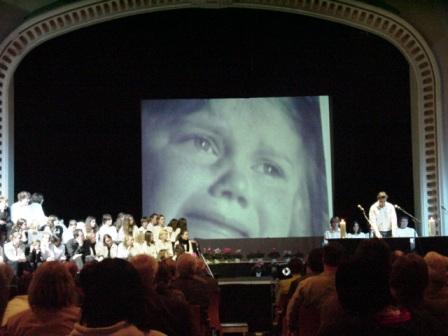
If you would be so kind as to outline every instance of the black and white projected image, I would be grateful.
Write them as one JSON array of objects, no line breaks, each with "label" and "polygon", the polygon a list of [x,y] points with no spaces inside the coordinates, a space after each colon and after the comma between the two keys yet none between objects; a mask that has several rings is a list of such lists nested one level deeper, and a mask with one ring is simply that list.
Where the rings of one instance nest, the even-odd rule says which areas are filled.
[{"label": "black and white projected image", "polygon": [[327,224],[331,207],[331,189],[328,97],[270,97],[263,98],[144,100],[142,106],[142,190],[143,213],[163,213],[167,219],[186,217],[191,236],[205,239],[310,236],[321,235]]}]

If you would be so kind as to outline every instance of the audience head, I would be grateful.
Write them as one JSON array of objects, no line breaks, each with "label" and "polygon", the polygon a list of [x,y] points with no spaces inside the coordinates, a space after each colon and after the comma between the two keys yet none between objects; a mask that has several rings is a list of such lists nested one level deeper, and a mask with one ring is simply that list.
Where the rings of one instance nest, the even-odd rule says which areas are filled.
[{"label": "audience head", "polygon": [[144,228],[146,229],[149,224],[149,219],[147,217],[143,216],[142,218],[141,216],[140,223],[140,227]]},{"label": "audience head", "polygon": [[164,241],[168,239],[168,231],[164,229],[161,229],[159,233],[159,239],[162,241]]},{"label": "audience head", "polygon": [[354,221],[352,225],[352,227],[351,232],[355,234],[357,234],[361,232],[360,226],[358,222],[356,221]]},{"label": "audience head", "polygon": [[342,245],[338,243],[334,242],[330,243],[324,247],[323,252],[323,262],[325,266],[336,267],[340,264],[344,256],[344,249]]},{"label": "audience head", "polygon": [[49,261],[44,263],[36,270],[29,286],[28,293],[29,295],[28,300],[30,305],[33,310],[37,309],[56,310],[73,305],[75,302],[75,285],[73,277],[62,263],[54,261]]},{"label": "audience head", "polygon": [[359,244],[355,252],[355,256],[365,260],[371,264],[381,264],[381,267],[389,276],[391,264],[391,251],[389,246],[381,239],[374,238],[370,239],[362,240]]},{"label": "audience head", "polygon": [[32,203],[36,203],[41,204],[44,202],[44,198],[42,194],[36,192],[32,194],[30,198],[30,202]]},{"label": "audience head", "polygon": [[154,243],[153,235],[151,231],[145,231],[144,238],[145,241],[147,245],[152,245],[150,244]]},{"label": "audience head", "polygon": [[108,234],[104,234],[103,239],[103,246],[110,247],[113,245],[113,241],[112,237]]},{"label": "audience head", "polygon": [[17,198],[18,202],[25,205],[28,204],[31,197],[31,194],[29,192],[25,191],[22,191],[17,194]]},{"label": "audience head", "polygon": [[113,222],[112,216],[109,214],[107,213],[102,215],[102,225],[107,225],[111,226]]},{"label": "audience head", "polygon": [[448,257],[442,255],[436,252],[431,252],[426,253],[424,259],[428,267],[429,280],[431,284],[441,288],[447,284],[448,280]]},{"label": "audience head", "polygon": [[168,225],[170,228],[171,226],[174,232],[178,227],[178,220],[176,218],[172,218],[174,219],[171,219]]},{"label": "audience head", "polygon": [[84,294],[84,298],[82,307],[81,324],[96,328],[109,326],[121,321],[126,321],[131,324],[138,326],[142,324],[142,320],[146,315],[144,299],[144,290],[138,272],[130,263],[122,259],[116,258],[114,259],[106,259],[98,263],[88,265],[84,267],[80,274],[80,285]]},{"label": "audience head", "polygon": [[183,217],[182,217],[178,219],[178,228],[180,228],[182,232],[183,231],[187,230],[187,219]]},{"label": "audience head", "polygon": [[396,298],[397,302],[407,308],[417,308],[422,302],[424,292],[428,284],[428,268],[423,258],[415,254],[409,254],[399,258],[393,263],[390,278],[390,285],[393,296]]},{"label": "audience head", "polygon": [[196,258],[189,254],[185,253],[180,255],[177,259],[176,266],[176,270],[179,276],[182,277],[187,277],[192,275],[196,273],[196,269],[197,265],[196,262]]},{"label": "audience head", "polygon": [[379,271],[377,265],[372,265],[369,261],[355,257],[349,261],[341,264],[336,273],[335,284],[339,302],[344,309],[349,313],[361,316],[369,316],[378,312],[391,303],[387,273]]},{"label": "audience head", "polygon": [[402,229],[406,229],[408,226],[409,222],[409,218],[405,216],[401,216],[403,217],[400,217],[399,223],[399,227]]},{"label": "audience head", "polygon": [[288,266],[290,269],[292,274],[301,274],[303,270],[303,265],[304,267],[302,260],[298,258],[293,258],[289,261]]},{"label": "audience head", "polygon": [[308,256],[306,264],[309,269],[314,273],[321,273],[323,270],[323,248],[315,248],[310,251],[310,252]]},{"label": "audience head", "polygon": [[95,231],[96,233],[97,227],[96,218],[92,216],[88,216],[85,221],[85,226],[86,232]]},{"label": "audience head", "polygon": [[340,218],[337,216],[335,216],[330,219],[330,228],[332,228],[334,230],[338,229],[340,222]]},{"label": "audience head", "polygon": [[158,273],[157,271],[156,277],[156,281],[157,283],[168,284],[175,278],[176,268],[176,262],[171,259],[164,259],[159,262]]},{"label": "audience head", "polygon": [[158,214],[156,213],[152,213],[149,217],[150,223],[154,225],[155,224],[157,224],[157,218]]},{"label": "audience head", "polygon": [[155,279],[159,265],[156,259],[152,257],[147,255],[142,254],[131,258],[130,260],[131,264],[135,267],[139,274],[142,281],[143,286],[147,288],[153,288],[155,283]]}]

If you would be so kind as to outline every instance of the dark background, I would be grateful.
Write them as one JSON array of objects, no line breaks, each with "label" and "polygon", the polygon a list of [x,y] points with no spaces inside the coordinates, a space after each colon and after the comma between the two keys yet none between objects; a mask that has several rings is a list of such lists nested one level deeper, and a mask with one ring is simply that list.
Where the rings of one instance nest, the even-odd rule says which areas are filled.
[{"label": "dark background", "polygon": [[[134,16],[85,28],[51,40],[33,50],[18,67],[15,76],[15,190],[41,191],[46,199],[44,206],[47,214],[53,213],[63,218],[84,219],[88,214],[98,216],[107,211],[114,216],[120,211],[132,213],[138,218],[141,213],[141,156],[140,103],[143,98],[238,97],[327,95],[331,97],[332,113],[334,213],[350,220],[361,217],[356,205],[360,203],[366,208],[375,201],[377,192],[386,189],[392,203],[397,203],[412,213],[414,209],[413,198],[409,82],[409,66],[405,59],[395,47],[372,34],[341,25],[299,15],[255,10],[229,9],[213,10],[189,9]],[[157,209],[143,209],[144,216]]]}]

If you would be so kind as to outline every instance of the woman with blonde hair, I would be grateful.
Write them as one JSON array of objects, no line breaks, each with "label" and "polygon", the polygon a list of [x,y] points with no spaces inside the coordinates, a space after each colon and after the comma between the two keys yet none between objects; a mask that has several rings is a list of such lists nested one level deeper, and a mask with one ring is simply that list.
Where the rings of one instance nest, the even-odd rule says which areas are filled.
[{"label": "woman with blonde hair", "polygon": [[173,247],[172,243],[169,239],[168,231],[164,229],[161,229],[159,233],[159,239],[156,243],[157,254],[158,253],[159,255],[161,251],[166,251],[166,255],[167,253],[169,257],[173,256]]},{"label": "woman with blonde hair", "polygon": [[31,308],[10,318],[7,323],[6,328],[8,334],[13,335],[33,336],[46,335],[66,335],[72,330],[74,325],[80,319],[80,311],[76,304],[76,290],[74,279],[63,264],[55,261],[51,261],[45,263],[36,270],[30,284],[28,291],[28,299]]}]

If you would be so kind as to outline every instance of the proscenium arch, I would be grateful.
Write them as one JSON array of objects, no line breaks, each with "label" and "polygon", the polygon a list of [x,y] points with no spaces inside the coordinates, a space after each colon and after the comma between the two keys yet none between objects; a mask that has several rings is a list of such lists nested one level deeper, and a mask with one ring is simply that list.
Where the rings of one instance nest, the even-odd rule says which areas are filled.
[{"label": "proscenium arch", "polygon": [[381,9],[354,1],[312,0],[104,0],[86,0],[63,6],[29,19],[9,35],[0,45],[0,193],[14,199],[14,135],[13,76],[16,68],[28,52],[48,40],[77,29],[122,17],[164,10],[194,8],[240,8],[279,11],[304,15],[339,23],[357,28],[377,35],[387,40],[400,50],[410,64],[412,120],[412,129],[414,181],[415,194],[414,199],[417,217],[423,218],[422,235],[429,235],[427,220],[432,216],[436,221],[436,235],[444,234],[440,209],[443,202],[440,160],[443,143],[441,137],[441,88],[439,71],[432,52],[425,41],[413,27],[396,15]]}]

